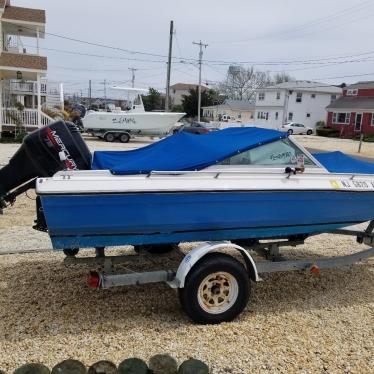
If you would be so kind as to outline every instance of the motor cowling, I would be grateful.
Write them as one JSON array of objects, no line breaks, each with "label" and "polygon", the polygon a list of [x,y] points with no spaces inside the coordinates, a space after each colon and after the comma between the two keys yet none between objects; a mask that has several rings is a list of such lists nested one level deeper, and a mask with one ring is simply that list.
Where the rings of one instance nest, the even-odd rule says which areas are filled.
[{"label": "motor cowling", "polygon": [[73,123],[65,122],[60,120],[35,131],[25,137],[22,145],[10,160],[8,164],[0,170],[0,209],[6,207],[9,203],[13,203],[16,196],[30,188],[35,188],[35,179],[38,177],[49,177],[54,175],[57,171],[66,170],[87,170],[91,168],[91,154],[78,129]]}]

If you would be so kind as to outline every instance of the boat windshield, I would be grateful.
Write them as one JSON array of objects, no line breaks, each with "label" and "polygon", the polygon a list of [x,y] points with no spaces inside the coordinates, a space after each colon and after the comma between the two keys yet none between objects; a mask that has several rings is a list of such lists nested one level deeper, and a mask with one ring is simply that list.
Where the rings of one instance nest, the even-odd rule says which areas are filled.
[{"label": "boat windshield", "polygon": [[307,155],[287,138],[279,140],[251,149],[230,157],[220,162],[219,165],[265,165],[269,166],[274,165],[274,166],[281,165],[293,165],[297,163],[298,157],[303,156],[304,158],[304,164],[307,166],[317,166]]}]

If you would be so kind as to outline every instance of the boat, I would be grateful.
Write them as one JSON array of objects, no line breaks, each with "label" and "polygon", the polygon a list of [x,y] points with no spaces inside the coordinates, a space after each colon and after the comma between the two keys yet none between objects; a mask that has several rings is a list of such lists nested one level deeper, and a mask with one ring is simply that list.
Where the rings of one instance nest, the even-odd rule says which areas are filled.
[{"label": "boat", "polygon": [[106,112],[89,111],[82,120],[84,129],[86,132],[111,142],[117,138],[123,142],[128,142],[132,136],[163,136],[168,135],[177,122],[185,115],[185,113],[167,112],[147,112],[145,111],[141,95],[147,94],[148,90],[137,88],[131,88],[119,86],[113,86],[112,90],[119,90],[127,95],[128,109],[125,111],[119,109]]},{"label": "boat", "polygon": [[[91,168],[83,142],[80,146],[85,156],[83,167],[67,167],[49,176],[43,176],[36,180],[36,191],[41,203],[48,231],[55,249],[76,248],[121,245],[149,245],[199,241],[231,240],[303,237],[333,230],[373,219],[374,187],[374,165],[343,156],[343,160],[336,161],[336,156],[327,153],[331,160],[326,162],[326,155],[312,155],[291,137],[280,131],[253,127],[249,128],[231,128],[198,136],[182,132],[136,150],[94,152]],[[77,149],[66,153],[70,146],[64,146],[67,160],[77,156]],[[339,172],[334,172],[334,167],[340,167]]]},{"label": "boat", "polygon": [[[65,251],[65,265],[89,264],[100,268],[88,274],[88,285],[94,289],[162,282],[178,290],[182,308],[193,321],[200,323],[218,323],[232,320],[244,310],[250,294],[249,280],[260,281],[262,274],[300,270],[318,274],[320,270],[355,263],[374,256],[374,222],[373,218],[374,188],[374,164],[356,159],[338,152],[311,154],[286,133],[262,128],[231,128],[200,135],[181,132],[137,150],[114,152],[94,152],[93,159],[78,129],[72,124],[59,121],[27,135],[23,144],[6,166],[0,169],[0,212],[14,203],[17,196],[31,188],[36,188],[37,219],[34,229],[48,232],[54,249]],[[354,236],[358,242],[372,247],[359,252],[341,256],[306,259],[287,259],[280,252],[281,247],[302,245],[309,236],[325,232]],[[177,268],[135,271],[129,268],[129,262],[140,261],[144,266],[145,252],[154,255],[162,248],[169,251],[181,242],[199,242],[182,258]],[[104,252],[106,246],[133,245],[136,253],[107,256]],[[96,257],[77,256],[79,248],[96,248]],[[365,231],[344,227],[370,220]],[[251,249],[268,261],[253,259]],[[124,269],[114,269],[117,264],[126,264]]]}]

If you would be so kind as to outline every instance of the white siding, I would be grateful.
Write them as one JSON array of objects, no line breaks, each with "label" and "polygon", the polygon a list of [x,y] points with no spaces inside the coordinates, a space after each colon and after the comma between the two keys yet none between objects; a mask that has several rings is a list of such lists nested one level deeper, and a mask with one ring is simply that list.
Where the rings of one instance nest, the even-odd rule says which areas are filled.
[{"label": "white siding", "polygon": [[[331,100],[331,93],[296,90],[280,89],[275,88],[271,90],[266,90],[261,92],[265,94],[264,100],[259,100],[259,93],[257,93],[256,100],[256,109],[254,121],[257,126],[261,127],[279,129],[283,123],[290,121],[301,123],[308,127],[315,128],[317,121],[326,121],[326,106],[330,104]],[[298,92],[302,92],[301,102],[296,101]],[[292,121],[288,116],[292,112]],[[258,118],[261,113],[263,118]],[[277,99],[277,93],[279,93],[279,99]]]}]

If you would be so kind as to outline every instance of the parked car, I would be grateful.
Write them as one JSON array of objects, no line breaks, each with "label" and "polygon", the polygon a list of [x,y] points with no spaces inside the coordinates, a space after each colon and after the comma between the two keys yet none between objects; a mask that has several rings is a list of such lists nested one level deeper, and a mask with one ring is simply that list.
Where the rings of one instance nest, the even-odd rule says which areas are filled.
[{"label": "parked car", "polygon": [[289,135],[296,134],[303,134],[312,135],[313,133],[313,129],[302,124],[300,123],[290,122],[285,124],[283,124],[281,129],[284,131],[287,131]]},{"label": "parked car", "polygon": [[179,129],[174,130],[174,133],[182,131],[191,133],[196,134],[205,134],[210,132],[219,130],[218,128],[214,126],[207,123],[191,122],[193,123],[184,123],[181,127],[180,125]]}]

